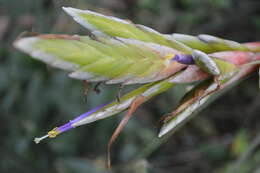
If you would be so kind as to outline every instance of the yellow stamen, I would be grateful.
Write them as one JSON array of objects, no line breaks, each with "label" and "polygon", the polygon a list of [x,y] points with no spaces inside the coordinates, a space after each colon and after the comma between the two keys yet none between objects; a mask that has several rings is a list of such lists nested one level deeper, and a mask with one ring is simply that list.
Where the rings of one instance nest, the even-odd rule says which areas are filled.
[{"label": "yellow stamen", "polygon": [[56,126],[55,128],[48,132],[49,139],[50,138],[54,138],[60,133],[56,130],[58,129]]},{"label": "yellow stamen", "polygon": [[166,56],[167,59],[171,59],[176,55],[173,53],[168,53]]}]

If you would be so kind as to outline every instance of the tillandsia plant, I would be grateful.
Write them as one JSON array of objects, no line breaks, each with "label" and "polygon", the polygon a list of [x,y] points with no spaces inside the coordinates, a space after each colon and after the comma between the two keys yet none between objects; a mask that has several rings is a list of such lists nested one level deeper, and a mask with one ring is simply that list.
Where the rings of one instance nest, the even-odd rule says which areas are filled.
[{"label": "tillandsia plant", "polygon": [[133,84],[143,84],[140,87],[122,96],[120,96],[112,102],[99,106],[61,126],[57,127],[50,131],[45,136],[35,139],[36,144],[46,138],[53,138],[60,134],[73,128],[99,120],[119,113],[127,109],[127,113],[116,129],[108,144],[108,154],[113,143],[131,116],[140,105],[155,96],[179,84],[188,83],[194,84],[194,87],[186,93],[175,110],[165,116],[161,129],[159,133],[160,138],[180,125],[213,96],[230,85],[259,69],[260,57],[260,42],[245,43],[241,44],[236,42],[204,34],[195,36],[180,34],[162,34],[146,26],[135,24],[130,21],[104,15],[86,10],[81,10],[68,7],[62,8],[77,22],[82,25],[92,33],[84,36],[76,35],[42,34],[28,34],[18,38],[13,44],[16,48],[49,65],[55,67],[70,71],[69,76],[73,78],[83,80],[87,83],[92,82],[103,82],[107,84],[121,84],[121,86]]}]

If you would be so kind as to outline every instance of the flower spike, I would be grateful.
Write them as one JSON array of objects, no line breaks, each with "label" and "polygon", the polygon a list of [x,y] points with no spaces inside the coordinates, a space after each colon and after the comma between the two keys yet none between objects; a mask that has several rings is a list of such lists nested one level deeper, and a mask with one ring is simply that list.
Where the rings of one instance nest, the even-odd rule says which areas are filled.
[{"label": "flower spike", "polygon": [[193,36],[181,34],[162,34],[146,26],[134,24],[128,20],[124,20],[90,11],[64,7],[65,12],[72,16],[75,21],[89,29],[92,35],[88,36],[56,34],[45,34],[29,35],[19,38],[14,42],[14,46],[18,49],[47,64],[70,72],[69,76],[75,79],[84,80],[90,82],[103,82],[106,84],[119,84],[122,86],[130,84],[142,84],[142,86],[126,94],[119,98],[120,102],[116,101],[99,106],[83,114],[61,126],[56,127],[43,136],[33,139],[37,143],[47,138],[54,138],[58,135],[76,127],[96,121],[119,113],[128,109],[128,111],[125,117],[121,122],[108,143],[108,155],[111,146],[123,128],[138,106],[155,96],[181,83],[187,83],[200,82],[192,90],[185,95],[176,110],[174,111],[166,118],[159,134],[160,137],[175,129],[191,116],[213,96],[236,81],[255,71],[259,68],[260,60],[260,42],[246,43],[242,44],[237,42],[209,35],[202,34],[197,36]]}]

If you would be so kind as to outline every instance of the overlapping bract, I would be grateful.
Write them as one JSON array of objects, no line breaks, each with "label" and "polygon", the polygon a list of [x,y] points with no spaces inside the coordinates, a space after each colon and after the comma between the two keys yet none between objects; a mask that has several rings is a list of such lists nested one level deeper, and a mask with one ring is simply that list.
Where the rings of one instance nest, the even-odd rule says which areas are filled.
[{"label": "overlapping bract", "polygon": [[22,38],[16,42],[16,47],[24,51],[33,57],[53,66],[71,71],[73,72],[69,75],[74,78],[91,81],[105,81],[108,83],[122,83],[126,84],[135,83],[145,83],[163,79],[178,71],[185,66],[166,58],[167,54],[180,54],[181,52],[168,47],[150,43],[146,43],[136,40],[120,38],[115,39],[106,37],[99,37],[95,40],[87,36],[50,35],[38,35],[40,36]]},{"label": "overlapping bract", "polygon": [[[164,135],[182,122],[203,104],[216,92],[224,88],[230,84],[255,70],[260,60],[260,43],[250,43],[242,44],[212,36],[206,35],[192,36],[180,34],[176,34],[168,35],[159,33],[148,27],[141,25],[136,25],[129,21],[107,16],[86,10],[81,10],[70,8],[63,9],[78,22],[92,32],[93,36],[81,36],[57,35],[51,34],[20,38],[15,43],[15,47],[48,64],[56,67],[70,71],[70,76],[74,78],[91,81],[104,81],[109,84],[114,83],[130,84],[137,83],[148,83],[122,97],[119,102],[115,101],[103,107],[70,126],[74,127],[89,123],[115,114],[123,111],[129,108],[136,98],[143,96],[148,100],[152,97],[161,93],[179,83],[189,83],[204,80],[185,96],[180,105],[165,121],[159,136]],[[213,77],[195,65],[186,65],[174,61],[174,55],[181,54],[192,54],[193,50],[200,50],[207,54],[216,64],[220,71],[220,75]]]}]

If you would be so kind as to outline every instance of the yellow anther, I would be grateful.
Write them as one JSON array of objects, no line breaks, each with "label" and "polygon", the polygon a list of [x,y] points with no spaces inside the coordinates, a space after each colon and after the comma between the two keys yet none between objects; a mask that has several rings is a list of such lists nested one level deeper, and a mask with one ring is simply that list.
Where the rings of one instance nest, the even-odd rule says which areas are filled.
[{"label": "yellow anther", "polygon": [[56,126],[55,128],[48,132],[49,138],[54,138],[60,133],[56,130],[58,129]]},{"label": "yellow anther", "polygon": [[176,55],[173,53],[168,53],[166,56],[167,59],[171,59]]}]

